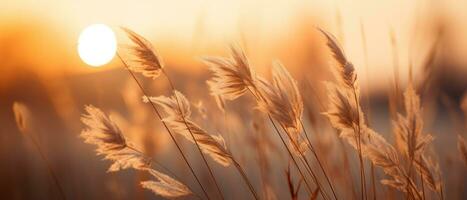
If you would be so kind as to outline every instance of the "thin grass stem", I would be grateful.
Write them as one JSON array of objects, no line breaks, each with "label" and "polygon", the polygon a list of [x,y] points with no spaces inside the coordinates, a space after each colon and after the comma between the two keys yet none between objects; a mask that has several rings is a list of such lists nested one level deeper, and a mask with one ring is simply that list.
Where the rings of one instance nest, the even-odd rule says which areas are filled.
[{"label": "thin grass stem", "polygon": [[298,145],[293,141],[291,136],[289,132],[287,132],[284,126],[281,126],[282,129],[286,134],[289,138],[290,142],[296,151],[299,153],[301,160],[305,167],[311,175],[314,180],[318,186],[319,188],[320,186],[322,192],[324,195],[325,199],[329,199],[329,198],[328,194],[324,191],[324,187],[322,186],[321,182],[319,182],[318,178],[312,169],[311,165],[306,158],[306,157],[303,152],[301,152]]},{"label": "thin grass stem", "polygon": [[249,189],[254,196],[255,199],[258,200],[260,199],[257,193],[256,193],[254,188],[243,169],[240,165],[236,160],[232,159],[235,166],[241,175],[243,179],[247,184],[249,188]]},{"label": "thin grass stem", "polygon": [[356,129],[357,136],[356,141],[359,154],[360,169],[361,187],[361,198],[363,199],[367,199],[366,192],[366,185],[365,174],[363,158],[361,146],[361,135],[360,118],[359,103],[355,86],[352,86],[354,98],[356,106],[357,114],[357,131]]},{"label": "thin grass stem", "polygon": [[317,161],[317,162],[321,169],[328,183],[329,187],[330,187],[334,197],[336,200],[338,199],[334,189],[333,185],[330,180],[330,179],[325,170],[324,167],[321,162],[317,154],[315,149],[312,144],[310,138],[309,140],[308,134],[306,131],[305,127],[302,121],[300,119],[300,123],[302,128],[304,132],[304,134],[309,144],[310,149],[314,156]]},{"label": "thin grass stem", "polygon": [[29,136],[26,137],[30,138],[30,139],[40,155],[45,164],[49,174],[51,177],[59,192],[60,198],[64,200],[66,200],[67,199],[63,189],[60,183],[58,176],[53,169],[51,164],[46,155],[42,150],[40,143],[35,138],[27,134],[23,134]]}]

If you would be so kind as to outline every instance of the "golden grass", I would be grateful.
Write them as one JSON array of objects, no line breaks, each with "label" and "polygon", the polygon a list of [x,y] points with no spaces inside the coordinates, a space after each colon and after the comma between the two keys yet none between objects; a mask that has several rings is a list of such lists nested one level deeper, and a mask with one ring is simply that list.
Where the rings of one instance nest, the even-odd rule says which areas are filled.
[{"label": "golden grass", "polygon": [[[327,126],[313,121],[311,132],[309,125],[304,123],[304,113],[308,105],[319,105],[332,128],[338,131],[339,138],[327,137],[333,134],[326,132],[327,145],[337,145],[349,169],[336,168],[351,173],[350,165],[357,165],[360,176],[360,185],[354,183],[350,190],[361,190],[358,199],[368,199],[371,193],[374,199],[387,198],[388,190],[397,190],[408,199],[444,199],[443,186],[439,164],[434,153],[429,151],[434,137],[424,132],[422,100],[410,82],[401,100],[396,94],[390,98],[404,103],[404,113],[398,113],[397,105],[391,106],[393,134],[396,136],[394,144],[375,131],[369,124],[362,107],[358,76],[353,65],[335,37],[324,29],[317,29],[323,34],[335,62],[330,69],[334,76],[334,81],[325,82],[328,106],[324,106],[319,96],[316,102],[304,102],[303,92],[298,81],[294,79],[285,66],[279,61],[272,62],[272,75],[270,80],[256,73],[244,50],[238,46],[230,46],[229,57],[215,56],[203,56],[201,60],[208,67],[212,74],[211,78],[206,81],[210,94],[225,117],[236,110],[227,109],[230,101],[239,101],[240,97],[248,95],[253,98],[253,109],[261,113],[261,120],[254,119],[253,124],[256,133],[263,136],[244,136],[253,139],[256,147],[261,178],[261,187],[257,186],[240,162],[229,149],[226,134],[212,134],[209,126],[204,128],[192,115],[192,103],[205,121],[211,120],[213,110],[201,102],[194,104],[181,92],[176,89],[155,49],[146,39],[127,28],[122,28],[134,45],[120,48],[119,57],[143,94],[142,101],[150,105],[177,147],[185,163],[203,191],[203,196],[177,180],[174,174],[165,174],[153,168],[152,162],[165,169],[162,165],[136,148],[130,145],[117,124],[100,110],[92,106],[87,106],[82,121],[87,127],[81,135],[85,142],[96,146],[97,154],[113,162],[108,171],[118,171],[129,168],[145,172],[151,175],[157,181],[142,181],[141,186],[165,198],[191,197],[203,199],[225,199],[222,188],[231,186],[221,185],[218,179],[223,177],[221,172],[214,171],[213,163],[222,166],[221,170],[227,170],[229,166],[234,166],[255,199],[273,199],[277,196],[267,175],[271,167],[278,168],[282,166],[269,166],[268,151],[277,152],[284,150],[289,155],[286,159],[287,169],[281,187],[287,187],[291,199],[348,199],[345,187],[351,178],[343,179],[331,170],[328,157],[331,153],[320,153],[323,147],[323,136],[318,136],[319,126]],[[216,185],[217,195],[208,192],[209,185],[200,181],[191,164],[186,157],[174,135],[180,135],[198,149],[211,180]],[[163,75],[169,83],[172,96],[149,96],[134,73],[139,73],[148,78],[155,79]],[[458,136],[458,147],[461,158],[467,163],[467,150],[463,136]],[[269,138],[279,136],[281,143],[272,150],[266,148]],[[346,147],[341,140],[353,148],[358,159],[347,157]],[[22,130],[23,122],[21,116],[17,116],[18,127]],[[367,191],[367,184],[372,184],[372,192]],[[371,173],[371,183],[367,179],[367,172]],[[399,83],[395,83],[395,89],[399,90]],[[205,156],[215,162],[210,164]],[[371,166],[371,172],[366,170]],[[260,187],[262,192],[258,193]]]}]

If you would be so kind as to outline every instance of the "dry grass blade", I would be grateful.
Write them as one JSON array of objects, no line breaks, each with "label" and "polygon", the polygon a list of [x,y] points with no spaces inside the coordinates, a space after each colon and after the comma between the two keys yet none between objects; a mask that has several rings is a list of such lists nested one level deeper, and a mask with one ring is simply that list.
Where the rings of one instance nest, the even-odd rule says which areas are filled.
[{"label": "dry grass blade", "polygon": [[302,181],[302,179],[300,179],[296,187],[295,184],[294,186],[292,175],[291,176],[290,164],[285,172],[287,180],[288,189],[292,200],[298,200],[299,198],[299,193]]},{"label": "dry grass blade", "polygon": [[[191,130],[195,139],[203,152],[207,154],[218,163],[224,166],[229,166],[232,162],[232,158],[226,147],[224,139],[220,136],[213,136],[209,134],[194,122],[190,120],[190,103],[182,93],[175,91],[174,96],[170,97],[163,96],[155,97],[145,97],[142,99],[146,102],[150,101],[159,105],[164,109],[168,116],[163,119],[174,132],[183,136],[188,140],[194,143],[193,138],[190,133]],[[178,107],[178,103],[180,103],[180,108]]]},{"label": "dry grass blade", "polygon": [[439,167],[438,163],[431,159],[429,159],[425,156],[422,156],[422,157],[414,161],[416,168],[417,166],[418,172],[422,178],[423,181],[427,184],[430,189],[434,191],[439,193],[440,197],[442,197],[441,190],[442,183],[441,182]]},{"label": "dry grass blade", "polygon": [[213,73],[214,75],[212,79],[208,81],[211,93],[216,96],[221,96],[226,99],[233,100],[237,98],[245,93],[249,87],[255,87],[254,73],[251,69],[247,58],[245,54],[242,49],[238,47],[233,46],[230,48],[231,52],[231,58],[221,57],[203,57],[202,60],[209,68]]},{"label": "dry grass blade", "polygon": [[318,195],[320,191],[320,189],[321,188],[317,187],[310,196],[309,198],[310,200],[314,200],[318,199]]},{"label": "dry grass blade", "polygon": [[466,145],[465,140],[462,136],[458,135],[458,145],[457,143],[458,149],[462,159],[466,165],[467,167],[467,149]]},{"label": "dry grass blade", "polygon": [[166,198],[172,198],[191,195],[192,193],[186,186],[164,174],[150,168],[152,160],[141,152],[130,146],[124,136],[121,130],[113,120],[106,115],[99,109],[90,105],[85,107],[86,113],[81,119],[84,124],[87,125],[87,129],[83,130],[80,136],[84,139],[85,143],[92,144],[97,146],[97,155],[105,155],[104,159],[109,160],[113,162],[107,172],[114,172],[129,168],[146,171],[153,175],[158,181],[145,181],[141,183],[143,187],[151,190],[155,193]]},{"label": "dry grass blade", "polygon": [[135,71],[133,72],[141,73],[145,76],[153,79],[157,78],[161,73],[161,71],[164,66],[161,59],[158,55],[153,47],[150,42],[138,34],[131,30],[127,28],[122,27],[121,29],[126,33],[129,38],[134,44],[122,49],[127,50],[130,52],[122,54],[126,61],[128,65],[130,70]]}]

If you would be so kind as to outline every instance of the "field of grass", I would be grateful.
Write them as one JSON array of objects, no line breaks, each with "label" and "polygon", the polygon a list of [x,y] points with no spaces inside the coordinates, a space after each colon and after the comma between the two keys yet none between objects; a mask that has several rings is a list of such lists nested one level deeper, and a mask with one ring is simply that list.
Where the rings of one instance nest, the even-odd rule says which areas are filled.
[{"label": "field of grass", "polygon": [[[452,60],[463,53],[451,53],[453,40],[449,34],[456,29],[445,22],[432,22],[430,37],[420,45],[402,45],[392,28],[387,33],[391,53],[383,56],[390,61],[389,65],[369,63],[374,52],[368,50],[371,25],[360,24],[360,38],[345,37],[340,26],[335,30],[324,25],[309,26],[288,46],[279,44],[269,51],[254,46],[245,39],[231,42],[213,51],[172,52],[167,60],[163,54],[171,45],[158,46],[146,35],[126,27],[113,27],[118,34],[118,49],[111,68],[88,70],[84,73],[66,73],[50,75],[28,69],[47,65],[46,61],[36,64],[21,60],[15,45],[8,44],[9,37],[0,37],[0,51],[5,57],[4,80],[0,81],[0,198],[5,199],[292,199],[415,199],[467,199],[467,147],[465,143],[467,124],[467,65]],[[344,42],[356,39],[361,40],[362,58],[356,63]],[[265,60],[264,52],[277,55],[267,60],[267,66],[257,66]],[[54,65],[75,65],[63,57],[63,61],[51,61]],[[371,70],[386,73],[380,78],[370,77]],[[289,48],[302,45],[299,49]],[[47,56],[52,60],[59,58]]]}]

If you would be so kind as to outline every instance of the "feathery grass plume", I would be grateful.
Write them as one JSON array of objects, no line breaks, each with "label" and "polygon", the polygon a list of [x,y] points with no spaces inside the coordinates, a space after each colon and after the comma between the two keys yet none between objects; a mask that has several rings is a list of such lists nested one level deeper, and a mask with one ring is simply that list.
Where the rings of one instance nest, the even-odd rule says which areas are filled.
[{"label": "feathery grass plume", "polygon": [[[211,94],[214,98],[217,106],[222,113],[225,113],[225,102],[224,98],[220,95],[215,94],[211,93]],[[206,81],[206,82],[209,87],[210,88],[215,87],[215,82],[211,80],[210,80]]]},{"label": "feathery grass plume", "polygon": [[141,186],[146,189],[153,191],[156,195],[158,195],[162,196],[166,198],[175,198],[185,196],[191,193],[191,192],[186,186],[167,175],[153,169],[149,168],[142,168],[142,170],[144,170],[150,173],[153,177],[157,179],[159,181],[143,181],[141,182]]},{"label": "feathery grass plume", "polygon": [[408,156],[409,160],[412,160],[420,157],[423,153],[425,149],[428,145],[433,139],[432,135],[427,134],[423,134],[423,120],[421,115],[421,111],[420,100],[418,96],[413,88],[411,84],[410,84],[407,89],[404,93],[404,103],[405,107],[406,115],[405,117],[398,113],[397,121],[393,121],[394,130],[396,134],[398,143],[398,147]]},{"label": "feathery grass plume", "polygon": [[421,176],[424,181],[428,184],[429,188],[441,195],[441,183],[439,175],[438,177],[439,171],[438,164],[433,160],[428,158],[424,151],[433,140],[433,137],[429,134],[423,134],[423,120],[421,114],[421,110],[420,99],[413,87],[410,83],[404,93],[404,103],[406,115],[405,117],[398,113],[398,120],[393,122],[393,123],[397,144],[402,153],[407,156],[409,164],[409,171],[413,164],[418,169],[417,171]]},{"label": "feathery grass plume", "polygon": [[82,116],[81,121],[88,127],[82,131],[80,137],[83,138],[85,143],[92,144],[97,146],[97,155],[105,155],[104,160],[109,160],[113,162],[107,172],[113,172],[131,168],[148,172],[158,180],[157,182],[153,181],[145,181],[141,183],[144,188],[152,190],[156,194],[166,198],[173,198],[191,195],[192,193],[186,186],[164,174],[150,168],[152,161],[152,159],[145,155],[140,151],[129,145],[121,130],[113,120],[106,115],[99,109],[91,105],[85,107],[86,114]]},{"label": "feathery grass plume", "polygon": [[270,114],[272,118],[279,122],[291,136],[291,140],[299,147],[299,151],[303,152],[306,151],[308,143],[300,137],[301,129],[301,123],[303,112],[303,102],[296,81],[292,78],[290,74],[280,62],[277,61],[273,63],[272,77],[273,77],[272,83],[268,83],[265,79],[258,77],[258,89],[262,99],[258,104],[259,109],[266,113]]},{"label": "feathery grass plume", "polygon": [[[387,185],[394,188],[413,196],[415,198],[419,198],[419,192],[415,185],[415,182],[408,176],[407,172],[403,169],[397,153],[396,149],[390,144],[380,135],[368,127],[364,126],[361,131],[362,135],[361,140],[362,156],[370,160],[374,165],[380,167],[384,172],[384,173],[390,177],[390,179],[385,179],[381,180],[381,184]],[[341,132],[341,137],[345,139],[354,149],[357,149],[357,143],[355,139],[355,132],[347,129]]]},{"label": "feathery grass plume", "polygon": [[255,77],[254,73],[250,67],[250,65],[244,51],[240,47],[234,46],[230,47],[231,54],[231,58],[221,57],[217,57],[207,56],[202,58],[202,60],[209,68],[213,73],[213,78],[207,82],[210,88],[211,93],[215,96],[220,96],[225,99],[229,100],[233,100],[244,94],[249,88],[255,88]]},{"label": "feathery grass plume", "polygon": [[122,49],[130,51],[121,55],[126,59],[125,60],[128,65],[129,69],[135,72],[140,73],[149,78],[156,79],[161,73],[164,65],[161,59],[150,42],[140,35],[129,29],[124,27],[120,28],[126,33],[128,37],[134,44]]},{"label": "feathery grass plume", "polygon": [[120,129],[113,120],[108,117],[99,109],[91,105],[84,107],[87,113],[80,119],[88,128],[82,131],[80,137],[83,138],[85,143],[92,144],[97,146],[96,150],[98,155],[105,155],[104,159],[109,160],[114,162],[107,171],[112,172],[124,169],[131,168],[138,168],[147,165],[150,161],[143,156],[129,148],[127,142]]},{"label": "feathery grass plume", "polygon": [[[168,116],[163,119],[174,132],[183,136],[188,140],[194,143],[193,138],[190,133],[191,130],[195,139],[202,151],[210,156],[215,161],[223,166],[229,166],[232,162],[232,157],[228,151],[223,137],[219,135],[217,136],[209,134],[197,124],[190,120],[191,111],[189,102],[183,94],[175,90],[174,96],[168,97],[164,96],[154,97],[143,97],[143,102],[148,102],[150,101],[159,105],[164,109]],[[180,109],[178,105],[178,104],[180,104]]]},{"label": "feathery grass plume", "polygon": [[203,102],[203,101],[200,100],[196,103],[192,103],[198,112],[199,115],[200,113],[201,117],[201,118],[206,119],[207,117],[207,111],[205,106]]},{"label": "feathery grass plume", "polygon": [[332,126],[342,132],[347,131],[354,131],[356,125],[363,126],[365,123],[363,113],[360,107],[355,106],[355,103],[351,100],[353,95],[351,91],[347,90],[346,88],[340,87],[335,84],[330,82],[326,82],[326,88],[328,92],[329,103],[327,111],[323,113],[330,121]]},{"label": "feathery grass plume", "polygon": [[29,109],[23,104],[18,102],[14,102],[12,107],[15,119],[17,126],[21,133],[25,133],[26,129],[27,129],[26,122],[27,119],[29,115]]},{"label": "feathery grass plume", "polygon": [[355,72],[353,64],[349,61],[347,59],[343,50],[333,35],[329,33],[322,29],[317,29],[324,34],[327,39],[327,46],[329,47],[333,54],[333,56],[337,62],[338,63],[338,67],[333,70],[332,71],[337,79],[342,82],[349,87],[353,87],[356,80],[357,76]]},{"label": "feathery grass plume", "polygon": [[274,62],[273,67],[272,75],[273,79],[272,84],[266,84],[263,80],[259,91],[262,91],[265,102],[259,105],[264,110],[271,114],[271,116],[282,124],[289,129],[294,129],[298,131],[300,130],[300,122],[302,118],[303,112],[303,102],[300,93],[298,89],[297,82],[292,78],[290,74],[280,62]]},{"label": "feathery grass plume", "polygon": [[458,144],[457,144],[460,155],[462,159],[466,165],[467,167],[467,149],[466,145],[465,140],[462,136],[458,135]]}]

